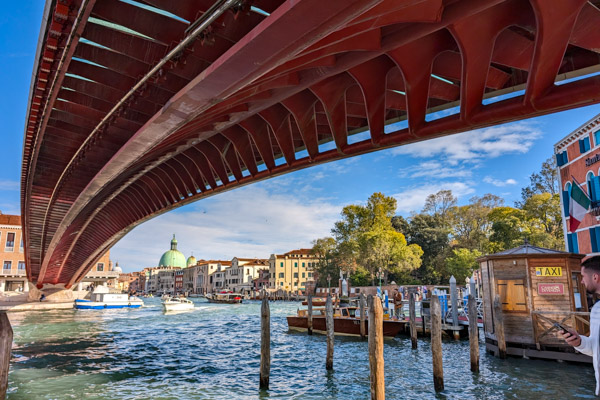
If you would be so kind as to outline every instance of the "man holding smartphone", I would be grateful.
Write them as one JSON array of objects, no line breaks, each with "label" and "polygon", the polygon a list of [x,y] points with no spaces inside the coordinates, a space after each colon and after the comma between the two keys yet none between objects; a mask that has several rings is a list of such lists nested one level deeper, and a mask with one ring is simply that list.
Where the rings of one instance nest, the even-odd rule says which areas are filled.
[{"label": "man holding smartphone", "polygon": [[[571,329],[561,331],[561,333],[567,343],[572,346],[581,353],[592,357],[596,380],[596,386],[595,395],[600,396],[600,342],[600,305],[592,307],[590,315],[590,336],[579,335],[575,330]],[[582,282],[589,294],[600,294],[600,256],[594,256],[586,260],[582,263],[581,272]]]}]

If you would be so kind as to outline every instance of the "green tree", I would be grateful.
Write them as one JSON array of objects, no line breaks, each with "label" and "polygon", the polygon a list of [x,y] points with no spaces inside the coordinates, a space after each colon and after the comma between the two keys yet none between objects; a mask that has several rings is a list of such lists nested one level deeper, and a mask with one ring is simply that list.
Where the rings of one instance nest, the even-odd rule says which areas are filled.
[{"label": "green tree", "polygon": [[454,207],[449,212],[455,246],[482,251],[486,248],[489,236],[491,232],[491,222],[488,216],[491,210],[503,204],[503,199],[491,194],[487,194],[481,197],[476,196],[470,199],[470,203],[464,206]]},{"label": "green tree", "polygon": [[449,210],[457,204],[457,198],[452,194],[451,190],[441,190],[436,193],[430,195],[426,198],[422,213],[433,215],[438,215],[445,218]]},{"label": "green tree", "polygon": [[328,274],[334,278],[339,275],[338,256],[338,252],[335,240],[331,237],[325,237],[313,241],[312,254],[318,258],[319,260],[314,268],[314,277],[319,287],[326,287],[328,283],[327,278]]},{"label": "green tree", "polygon": [[446,259],[446,270],[447,278],[454,276],[459,284],[463,284],[467,277],[471,277],[475,269],[480,268],[476,260],[476,259],[482,256],[481,252],[475,249],[471,250],[464,248],[452,249],[452,255]]},{"label": "green tree", "polygon": [[527,226],[525,222],[525,214],[522,210],[510,207],[498,207],[490,211],[488,217],[492,224],[492,229],[488,251],[490,253],[498,252],[518,246],[522,243],[528,232]]},{"label": "green tree", "polygon": [[529,234],[528,238],[531,243],[538,246],[555,249],[562,249],[564,246],[564,242],[559,194],[542,193],[533,195],[526,200],[522,206],[528,226]]},{"label": "green tree", "polygon": [[416,268],[420,265],[419,251],[414,247],[409,247],[403,234],[393,229],[392,221],[396,208],[396,200],[392,197],[388,197],[380,193],[374,193],[368,200],[366,206],[356,205],[345,206],[342,212],[342,219],[336,222],[332,232],[336,242],[338,267],[355,273],[367,271],[373,284],[377,272],[380,267],[385,275],[386,282],[390,272],[396,273]]}]

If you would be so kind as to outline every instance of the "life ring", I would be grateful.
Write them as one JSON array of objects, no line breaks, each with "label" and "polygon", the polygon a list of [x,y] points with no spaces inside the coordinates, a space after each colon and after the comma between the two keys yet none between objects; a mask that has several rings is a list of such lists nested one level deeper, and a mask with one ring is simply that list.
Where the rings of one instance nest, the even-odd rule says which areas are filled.
[{"label": "life ring", "polygon": [[104,308],[107,308],[107,304],[104,304]]},{"label": "life ring", "polygon": [[131,307],[131,302],[130,303],[129,301],[128,306]]}]

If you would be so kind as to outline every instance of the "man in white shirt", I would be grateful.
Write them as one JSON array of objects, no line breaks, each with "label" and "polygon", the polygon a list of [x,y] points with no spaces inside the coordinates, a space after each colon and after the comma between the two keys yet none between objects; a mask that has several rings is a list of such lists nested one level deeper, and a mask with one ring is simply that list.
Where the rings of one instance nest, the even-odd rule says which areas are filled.
[{"label": "man in white shirt", "polygon": [[[596,387],[595,394],[600,396],[600,342],[600,305],[594,305],[591,310],[590,317],[590,336],[579,335],[575,330],[571,329],[567,332],[562,332],[562,335],[568,344],[572,346],[581,353],[592,357],[596,380]],[[582,281],[588,293],[593,294],[600,294],[600,256],[594,256],[586,260],[582,263],[581,272]]]}]

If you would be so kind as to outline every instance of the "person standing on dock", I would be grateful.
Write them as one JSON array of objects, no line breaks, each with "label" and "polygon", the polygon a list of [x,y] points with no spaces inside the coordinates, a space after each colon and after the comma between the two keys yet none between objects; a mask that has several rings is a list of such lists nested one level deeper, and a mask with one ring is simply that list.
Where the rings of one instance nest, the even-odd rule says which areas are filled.
[{"label": "person standing on dock", "polygon": [[[596,380],[596,387],[595,392],[596,396],[600,396],[600,342],[600,306],[593,305],[590,314],[590,336],[579,335],[575,330],[570,329],[561,333],[567,343],[572,346],[581,353],[592,357]],[[583,261],[581,269],[581,280],[589,294],[600,294],[600,256],[595,256]]]},{"label": "person standing on dock", "polygon": [[402,312],[402,302],[403,298],[402,293],[397,290],[399,289],[395,289],[394,292],[393,296],[394,304],[395,315],[397,319],[400,319],[400,316]]}]

